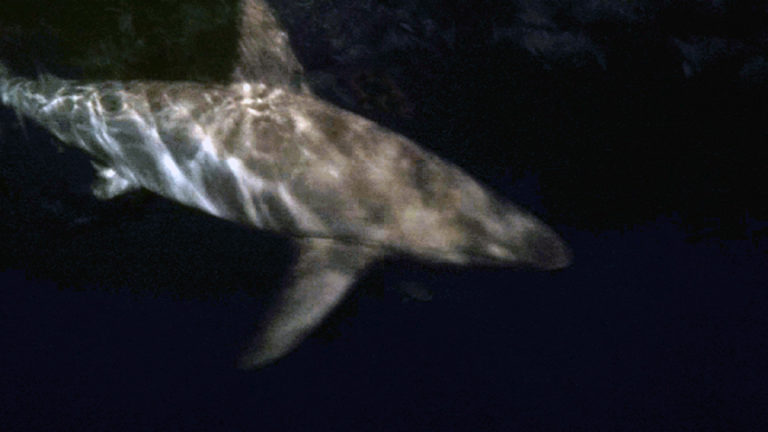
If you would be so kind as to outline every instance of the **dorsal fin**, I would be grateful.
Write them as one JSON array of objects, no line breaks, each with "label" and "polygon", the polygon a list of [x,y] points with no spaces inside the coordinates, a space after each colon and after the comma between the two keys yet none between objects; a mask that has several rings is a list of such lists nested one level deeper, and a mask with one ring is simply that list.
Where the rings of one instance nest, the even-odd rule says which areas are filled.
[{"label": "dorsal fin", "polygon": [[265,0],[241,0],[241,18],[239,32],[238,51],[239,59],[232,77],[233,81],[257,81],[264,82],[269,85],[290,86],[299,89],[306,90],[304,83],[303,68],[297,59],[291,47],[288,34],[280,23],[271,7]]}]

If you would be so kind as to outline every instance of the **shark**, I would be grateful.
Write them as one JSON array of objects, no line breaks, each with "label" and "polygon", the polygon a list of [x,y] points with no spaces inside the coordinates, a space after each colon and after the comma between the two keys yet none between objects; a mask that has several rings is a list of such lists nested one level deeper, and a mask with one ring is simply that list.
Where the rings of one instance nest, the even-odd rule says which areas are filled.
[{"label": "shark", "polygon": [[228,83],[141,81],[87,81],[62,79],[49,75],[32,78],[17,76],[0,62],[0,102],[42,126],[63,143],[86,152],[91,159],[97,175],[91,190],[96,198],[106,200],[137,189],[145,189],[170,200],[232,222],[283,234],[296,244],[298,253],[286,282],[268,306],[238,364],[244,368],[258,368],[273,363],[295,349],[344,298],[361,274],[375,261],[393,257],[407,257],[428,262],[473,265],[524,266],[541,269],[559,269],[570,265],[572,253],[559,234],[529,213],[492,192],[457,167],[397,133],[359,115],[340,108],[315,95],[274,10],[263,0],[241,0],[239,59]]}]

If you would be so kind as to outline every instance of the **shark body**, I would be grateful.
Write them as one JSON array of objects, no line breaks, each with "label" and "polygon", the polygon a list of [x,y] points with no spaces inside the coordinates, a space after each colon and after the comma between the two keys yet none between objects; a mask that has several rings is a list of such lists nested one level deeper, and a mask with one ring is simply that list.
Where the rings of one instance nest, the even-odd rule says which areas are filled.
[{"label": "shark body", "polygon": [[550,270],[568,265],[571,255],[559,236],[533,216],[494,195],[453,164],[444,161],[404,137],[358,115],[339,108],[315,96],[303,79],[303,70],[290,49],[288,38],[263,0],[243,0],[239,65],[230,84],[138,81],[81,82],[48,77],[33,80],[15,77],[0,64],[0,101],[42,125],[63,142],[91,155],[98,175],[92,193],[105,200],[139,187],[221,218],[290,236],[300,247],[289,281],[270,309],[240,364],[244,367],[258,367],[273,362],[297,346],[340,301],[362,271],[374,260],[393,255],[405,255],[429,261],[463,264],[521,264]]}]

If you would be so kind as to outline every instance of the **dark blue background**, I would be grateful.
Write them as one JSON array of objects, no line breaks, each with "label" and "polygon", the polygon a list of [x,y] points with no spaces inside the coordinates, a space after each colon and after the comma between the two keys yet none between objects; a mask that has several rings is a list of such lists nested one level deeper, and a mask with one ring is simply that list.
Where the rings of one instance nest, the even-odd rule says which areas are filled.
[{"label": "dark blue background", "polygon": [[[333,50],[353,43],[341,29],[333,46],[317,36],[319,24],[301,26],[302,11],[280,6],[301,56],[324,96],[403,133],[464,168],[500,194],[532,210],[558,230],[575,251],[571,268],[551,273],[481,268],[460,268],[392,260],[372,267],[351,296],[296,352],[264,370],[243,372],[234,364],[258,317],[263,298],[279,286],[293,253],[286,239],[235,226],[141,193],[101,204],[89,196],[90,165],[75,151],[58,152],[54,139],[29,122],[22,128],[11,110],[0,113],[0,430],[227,430],[760,430],[768,425],[768,306],[764,161],[755,150],[765,146],[768,78],[764,63],[765,31],[754,23],[766,10],[724,2],[710,8],[693,1],[663,7],[640,1],[643,10],[593,10],[594,2],[572,2],[580,7],[536,10],[524,2],[482,2],[483,8],[392,0],[363,15],[383,34],[394,34],[394,49],[363,38],[371,57],[342,56]],[[133,5],[135,31],[156,44],[141,45],[97,0],[88,8],[60,1],[56,7],[3,12],[0,52],[15,70],[97,78],[224,79],[227,60],[203,54],[180,59],[125,47],[185,45],[175,55],[211,53],[212,36],[174,38],[156,30],[148,16],[176,16]],[[107,37],[119,48],[106,66],[84,49]],[[310,9],[320,22],[350,13],[339,0],[333,9]],[[431,302],[416,301],[405,294],[414,285],[433,294]],[[437,26],[432,34],[417,26],[427,18]],[[222,33],[220,45],[231,47],[233,34]],[[224,16],[219,21],[229,29],[237,18]],[[531,24],[533,11],[548,24]]]}]

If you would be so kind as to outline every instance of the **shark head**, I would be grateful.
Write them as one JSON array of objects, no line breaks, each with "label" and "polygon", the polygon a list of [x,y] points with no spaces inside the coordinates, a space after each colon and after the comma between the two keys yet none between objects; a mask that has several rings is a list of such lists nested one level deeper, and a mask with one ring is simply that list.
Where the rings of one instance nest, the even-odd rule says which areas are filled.
[{"label": "shark head", "polygon": [[458,222],[467,234],[467,243],[460,248],[466,255],[470,263],[492,265],[531,267],[536,269],[553,270],[566,267],[570,264],[572,257],[570,250],[558,234],[535,217],[513,205],[491,197],[494,203],[487,211],[462,214]]},{"label": "shark head", "polygon": [[471,263],[520,266],[549,270],[557,269],[569,266],[571,259],[571,253],[568,247],[553,230],[530,213],[499,197],[470,178],[461,176],[460,203],[454,218],[461,230],[466,233],[464,237],[466,243],[459,248],[465,252]]},{"label": "shark head", "polygon": [[[418,201],[408,207],[412,214],[404,217],[423,219],[403,226],[416,225],[416,229],[409,238],[421,238],[423,243],[431,245],[415,253],[431,260],[462,264],[523,267],[548,270],[564,268],[570,264],[572,256],[569,248],[556,232],[533,215],[493,193],[457,168],[443,166],[438,174],[435,170],[436,178],[422,178],[417,188],[426,189],[438,195],[427,198],[424,191]],[[421,208],[421,217],[418,213],[414,208]],[[443,183],[440,187],[435,183]]]}]

